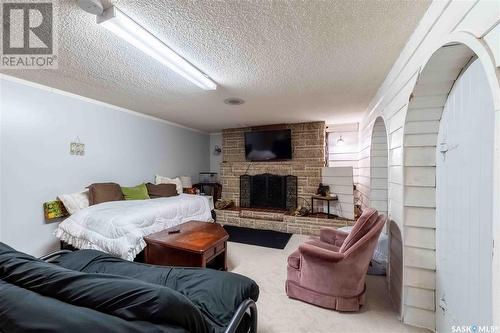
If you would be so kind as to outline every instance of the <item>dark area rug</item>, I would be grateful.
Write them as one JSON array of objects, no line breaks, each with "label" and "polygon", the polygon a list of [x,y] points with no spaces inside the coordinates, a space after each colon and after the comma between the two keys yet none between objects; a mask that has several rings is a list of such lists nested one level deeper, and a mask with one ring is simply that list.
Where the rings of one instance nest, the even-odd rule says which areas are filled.
[{"label": "dark area rug", "polygon": [[278,249],[284,249],[293,234],[268,230],[264,230],[225,225],[224,228],[229,235],[229,241],[234,242]]}]

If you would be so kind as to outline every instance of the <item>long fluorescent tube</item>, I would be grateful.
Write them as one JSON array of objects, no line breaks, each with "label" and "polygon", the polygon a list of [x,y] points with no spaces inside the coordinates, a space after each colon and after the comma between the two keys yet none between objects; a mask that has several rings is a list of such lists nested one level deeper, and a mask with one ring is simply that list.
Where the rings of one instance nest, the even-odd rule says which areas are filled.
[{"label": "long fluorescent tube", "polygon": [[216,90],[217,86],[215,82],[187,61],[172,50],[166,45],[148,31],[134,21],[124,13],[114,6],[103,11],[102,15],[97,16],[97,23],[112,32],[118,36],[168,67],[188,80],[205,90]]}]

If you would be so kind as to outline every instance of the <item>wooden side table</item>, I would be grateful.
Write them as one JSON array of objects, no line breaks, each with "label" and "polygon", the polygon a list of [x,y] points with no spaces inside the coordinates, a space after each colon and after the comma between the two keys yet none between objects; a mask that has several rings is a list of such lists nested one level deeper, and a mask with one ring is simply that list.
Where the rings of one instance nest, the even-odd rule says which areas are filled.
[{"label": "wooden side table", "polygon": [[[145,263],[156,265],[192,267],[207,267],[223,270],[227,270],[227,258],[226,256],[228,235],[222,226],[216,223],[196,221],[192,221],[143,237],[147,245],[145,251]],[[180,227],[180,232],[176,233],[169,233],[169,232]]]},{"label": "wooden side table", "polygon": [[311,213],[314,213],[314,200],[325,201],[327,202],[327,214],[328,218],[334,214],[330,214],[330,204],[331,202],[338,203],[338,196],[325,196],[315,195],[311,197]]}]

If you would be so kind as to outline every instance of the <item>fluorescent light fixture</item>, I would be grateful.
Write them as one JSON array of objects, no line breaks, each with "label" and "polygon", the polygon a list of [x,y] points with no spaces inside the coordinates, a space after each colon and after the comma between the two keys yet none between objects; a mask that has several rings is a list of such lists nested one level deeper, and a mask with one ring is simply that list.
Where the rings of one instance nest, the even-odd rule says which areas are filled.
[{"label": "fluorescent light fixture", "polygon": [[101,15],[97,16],[97,23],[110,31],[166,66],[201,88],[207,90],[216,90],[217,86],[216,83],[186,60],[173,51],[165,44],[117,8],[117,7],[113,6],[104,11]]}]

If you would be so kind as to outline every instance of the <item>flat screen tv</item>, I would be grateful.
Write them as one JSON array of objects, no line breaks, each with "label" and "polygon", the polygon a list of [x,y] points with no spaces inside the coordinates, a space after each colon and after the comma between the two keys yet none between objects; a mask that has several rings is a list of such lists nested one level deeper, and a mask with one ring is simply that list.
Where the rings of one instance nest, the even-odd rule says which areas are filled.
[{"label": "flat screen tv", "polygon": [[251,161],[261,161],[284,160],[292,159],[291,129],[286,129],[284,130],[273,130],[261,131],[245,132],[245,150],[246,160]]}]

